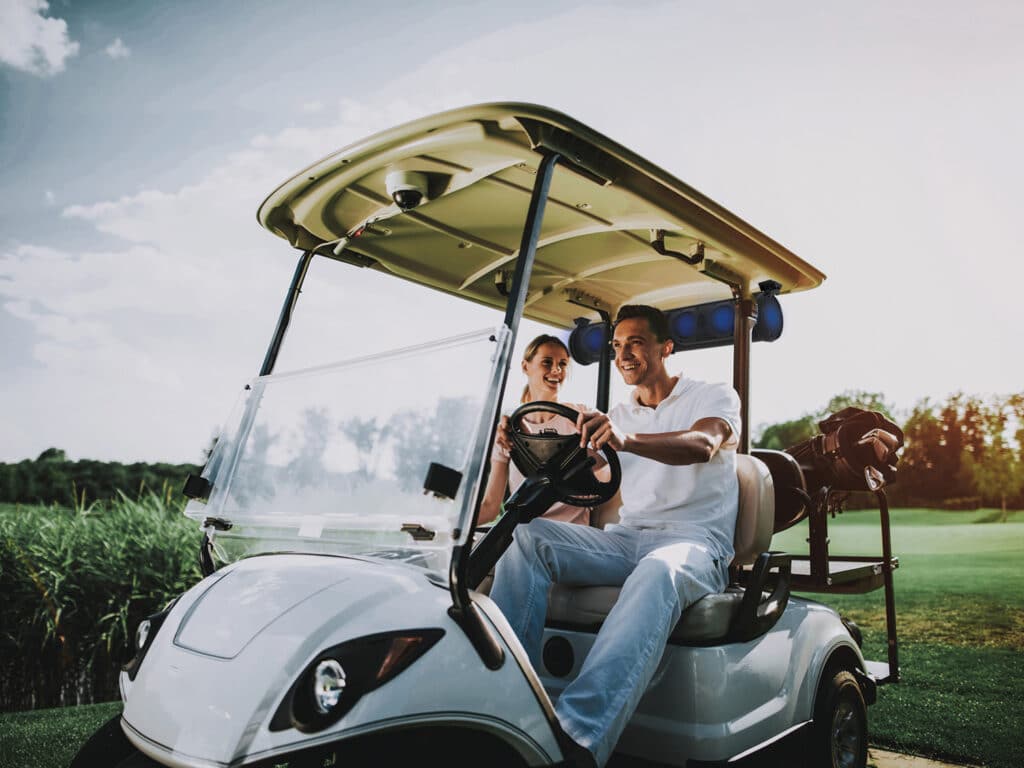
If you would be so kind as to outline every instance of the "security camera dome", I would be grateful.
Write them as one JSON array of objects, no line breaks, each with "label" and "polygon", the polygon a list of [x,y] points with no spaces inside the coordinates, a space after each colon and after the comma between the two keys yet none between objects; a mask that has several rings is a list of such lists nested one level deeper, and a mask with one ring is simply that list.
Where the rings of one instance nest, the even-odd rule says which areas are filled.
[{"label": "security camera dome", "polygon": [[385,180],[386,191],[397,206],[403,211],[412,209],[421,204],[426,198],[428,192],[429,180],[427,174],[414,171],[399,170],[388,173]]},{"label": "security camera dome", "polygon": [[396,205],[403,210],[409,210],[419,205],[423,201],[424,193],[417,189],[400,189],[393,192],[392,197]]}]

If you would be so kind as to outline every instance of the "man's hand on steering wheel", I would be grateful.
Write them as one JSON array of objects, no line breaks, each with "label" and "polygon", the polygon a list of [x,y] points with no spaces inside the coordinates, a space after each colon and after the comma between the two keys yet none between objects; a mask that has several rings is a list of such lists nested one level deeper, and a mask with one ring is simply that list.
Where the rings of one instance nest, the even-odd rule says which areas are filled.
[{"label": "man's hand on steering wheel", "polygon": [[597,410],[580,412],[575,424],[581,436],[580,446],[585,448],[588,444],[595,450],[600,450],[607,446],[616,451],[624,451],[625,435],[610,419],[608,415]]},{"label": "man's hand on steering wheel", "polygon": [[510,457],[525,477],[545,477],[558,501],[581,507],[595,507],[612,498],[618,489],[621,479],[621,469],[614,448],[606,438],[600,446],[606,460],[609,479],[603,482],[592,472],[596,461],[587,451],[586,440],[573,435],[564,435],[552,432],[530,433],[522,428],[524,417],[532,413],[544,412],[563,417],[574,423],[579,423],[580,413],[559,403],[539,401],[520,406],[509,419],[506,434],[511,444]]}]

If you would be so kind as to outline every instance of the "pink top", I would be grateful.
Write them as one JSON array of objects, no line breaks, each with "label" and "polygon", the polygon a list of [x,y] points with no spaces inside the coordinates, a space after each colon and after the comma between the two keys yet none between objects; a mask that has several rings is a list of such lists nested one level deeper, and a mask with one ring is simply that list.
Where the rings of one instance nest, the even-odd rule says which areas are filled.
[{"label": "pink top", "polygon": [[[566,504],[562,502],[556,502],[543,516],[549,519],[586,525],[590,525],[590,509]],[[576,423],[563,416],[553,414],[547,421],[533,423],[525,419],[521,422],[523,429],[531,434],[553,429],[559,434],[577,434]],[[495,443],[492,453],[492,461],[509,464],[509,486],[513,492],[521,485],[525,478],[510,458],[508,451],[504,450],[499,444]],[[585,405],[564,403],[568,407],[581,412],[588,409]]]}]

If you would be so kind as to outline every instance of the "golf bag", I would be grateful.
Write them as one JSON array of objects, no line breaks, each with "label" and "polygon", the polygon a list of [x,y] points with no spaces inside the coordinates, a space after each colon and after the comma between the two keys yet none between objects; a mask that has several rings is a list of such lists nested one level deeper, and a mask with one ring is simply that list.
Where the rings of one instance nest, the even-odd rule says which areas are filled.
[{"label": "golf bag", "polygon": [[818,423],[822,433],[787,449],[803,468],[809,492],[822,487],[846,491],[875,491],[894,480],[896,473],[897,453],[904,445],[904,433],[897,425],[880,413],[853,407],[847,407]]}]

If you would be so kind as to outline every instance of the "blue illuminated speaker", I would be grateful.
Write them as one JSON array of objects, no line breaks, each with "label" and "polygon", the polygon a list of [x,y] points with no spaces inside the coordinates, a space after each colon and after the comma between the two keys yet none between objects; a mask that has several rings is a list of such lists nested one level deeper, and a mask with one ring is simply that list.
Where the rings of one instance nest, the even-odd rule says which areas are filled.
[{"label": "blue illuminated speaker", "polygon": [[582,365],[589,365],[600,360],[602,349],[608,345],[610,341],[609,327],[607,322],[593,323],[581,318],[575,321],[577,325],[569,337],[569,349],[573,360]]},{"label": "blue illuminated speaker", "polygon": [[674,345],[674,352],[731,344],[733,340],[734,304],[731,299],[667,311],[666,316]]},{"label": "blue illuminated speaker", "polygon": [[[676,352],[686,350],[731,345],[734,338],[735,306],[733,300],[729,299],[667,311],[666,316]],[[752,341],[774,341],[780,337],[783,329],[783,316],[781,306],[770,286],[768,290],[753,295],[758,307],[758,318],[752,333]]]},{"label": "blue illuminated speaker", "polygon": [[760,293],[755,296],[758,307],[758,318],[753,330],[752,341],[774,341],[780,337],[783,331],[783,312],[778,298],[772,293]]}]

